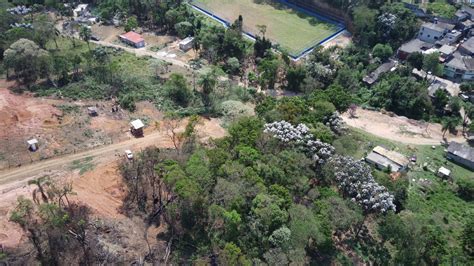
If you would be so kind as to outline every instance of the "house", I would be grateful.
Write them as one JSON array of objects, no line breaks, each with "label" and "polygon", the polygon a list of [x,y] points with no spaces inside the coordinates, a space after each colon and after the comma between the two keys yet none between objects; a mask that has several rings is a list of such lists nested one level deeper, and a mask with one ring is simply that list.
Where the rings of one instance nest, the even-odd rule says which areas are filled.
[{"label": "house", "polygon": [[35,151],[38,149],[38,140],[34,138],[32,139],[31,139],[27,141],[28,147],[29,150],[34,152]]},{"label": "house", "polygon": [[133,136],[139,137],[143,136],[143,130],[144,126],[143,122],[139,119],[136,119],[130,123],[131,127],[131,132]]},{"label": "house", "polygon": [[450,160],[456,163],[469,169],[474,171],[474,148],[455,142],[451,142],[448,147],[446,157]]},{"label": "house", "polygon": [[448,44],[450,45],[458,42],[462,36],[462,32],[461,31],[453,30],[451,31],[449,31],[441,41],[437,42],[438,43],[442,45],[444,44]]},{"label": "house", "polygon": [[418,39],[414,39],[404,44],[399,48],[397,53],[399,58],[402,60],[406,60],[409,55],[416,52],[420,52],[421,53],[430,49],[435,45]]},{"label": "house", "polygon": [[468,20],[466,19],[470,18],[469,12],[468,14],[465,10],[462,9],[460,9],[456,11],[455,16],[455,17],[458,22],[462,22]]},{"label": "house", "polygon": [[380,75],[381,75],[390,71],[391,72],[395,70],[397,68],[398,62],[394,60],[390,60],[390,61],[381,65],[374,71],[365,77],[364,76],[363,81],[367,83],[369,85],[373,85],[379,79]]},{"label": "house", "polygon": [[468,40],[459,45],[458,50],[462,55],[474,56],[474,37],[470,37]]},{"label": "house", "polygon": [[456,50],[457,48],[454,46],[448,45],[446,44],[442,46],[438,49],[438,51],[440,54],[440,61],[443,62],[444,62],[450,59]]},{"label": "house", "polygon": [[376,146],[370,154],[367,155],[365,159],[367,163],[374,165],[377,168],[381,170],[385,170],[389,169],[393,172],[405,172],[408,168],[409,161],[406,157],[399,153],[392,151],[386,149],[380,146]]},{"label": "house", "polygon": [[437,176],[445,179],[450,177],[451,171],[448,169],[444,167],[440,167],[437,172]]},{"label": "house", "polygon": [[192,37],[188,37],[179,42],[179,48],[183,51],[185,52],[193,48],[194,42],[194,38]]},{"label": "house", "polygon": [[457,52],[453,54],[452,59],[445,64],[444,71],[445,76],[455,79],[461,79],[467,81],[474,80],[474,58],[470,56],[464,56]]},{"label": "house", "polygon": [[433,23],[430,22],[422,24],[421,28],[418,34],[418,39],[425,42],[432,43],[434,44],[437,41],[443,39],[446,34],[454,29],[455,25],[449,23],[439,22],[436,18]]},{"label": "house", "polygon": [[123,42],[136,48],[141,48],[145,46],[145,41],[141,35],[133,31],[131,31],[124,34],[120,35],[119,34],[119,39]]}]

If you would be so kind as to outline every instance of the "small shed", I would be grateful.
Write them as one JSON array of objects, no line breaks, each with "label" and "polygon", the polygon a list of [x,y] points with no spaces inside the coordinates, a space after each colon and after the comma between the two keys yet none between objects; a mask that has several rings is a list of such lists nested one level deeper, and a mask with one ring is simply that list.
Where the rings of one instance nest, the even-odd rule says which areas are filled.
[{"label": "small shed", "polygon": [[96,107],[89,107],[87,108],[88,112],[88,115],[91,116],[98,116],[98,112]]},{"label": "small shed", "polygon": [[28,147],[29,150],[34,152],[35,151],[38,149],[38,140],[34,138],[32,139],[31,139],[27,141]]},{"label": "small shed", "polygon": [[188,37],[179,42],[179,48],[183,51],[185,52],[189,50],[193,47],[194,43],[194,37]]},{"label": "small shed", "polygon": [[136,119],[130,123],[131,125],[131,133],[135,136],[143,136],[143,132],[144,124],[140,119]]},{"label": "small shed", "polygon": [[438,177],[445,178],[449,178],[451,173],[452,172],[448,169],[444,167],[440,167],[438,170],[437,175]]}]

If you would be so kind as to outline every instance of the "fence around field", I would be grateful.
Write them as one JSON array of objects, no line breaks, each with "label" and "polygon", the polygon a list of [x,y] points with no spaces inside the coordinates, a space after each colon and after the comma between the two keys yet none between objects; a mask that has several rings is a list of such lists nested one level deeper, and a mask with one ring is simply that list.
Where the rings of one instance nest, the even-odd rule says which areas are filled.
[{"label": "fence around field", "polygon": [[[287,47],[285,47],[279,43],[276,39],[266,36],[275,44],[279,44],[281,48],[286,49],[292,59],[297,60],[304,56],[313,50],[316,46],[321,45],[330,40],[338,36],[346,29],[344,23],[340,21],[338,21],[334,18],[330,18],[325,16],[303,8],[295,5],[291,3],[286,0],[276,0],[277,2],[290,8],[297,11],[315,18],[321,21],[329,24],[335,28],[334,32],[322,40],[315,40],[309,43],[302,48],[297,51],[289,51]],[[193,1],[188,2],[193,8],[224,25],[226,27],[230,27],[231,22],[217,15],[218,12],[210,7],[201,2]],[[244,25],[243,31],[246,36],[255,41],[256,37],[252,32],[252,29],[250,29]]]}]

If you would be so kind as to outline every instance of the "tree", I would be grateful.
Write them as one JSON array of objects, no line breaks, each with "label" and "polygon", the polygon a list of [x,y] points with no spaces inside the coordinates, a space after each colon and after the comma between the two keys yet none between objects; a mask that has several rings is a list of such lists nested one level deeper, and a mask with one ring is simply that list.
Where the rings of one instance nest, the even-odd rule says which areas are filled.
[{"label": "tree", "polygon": [[445,139],[445,136],[448,131],[452,132],[456,130],[456,128],[460,123],[460,119],[457,117],[447,117],[442,120],[442,127],[443,135],[443,139]]},{"label": "tree", "polygon": [[430,72],[434,75],[441,76],[443,71],[443,68],[439,61],[440,54],[437,52],[436,52],[424,56],[423,63],[423,69],[426,71]]},{"label": "tree", "polygon": [[205,73],[200,76],[198,82],[199,86],[201,86],[202,90],[202,99],[205,107],[208,108],[210,107],[211,103],[210,99],[210,95],[214,90],[217,85],[218,81],[217,79],[218,77],[218,73],[216,70],[212,70]]},{"label": "tree", "polygon": [[381,43],[374,45],[372,52],[373,56],[379,58],[383,61],[386,61],[393,53],[393,51],[390,45],[386,44],[379,44]]},{"label": "tree", "polygon": [[165,91],[170,98],[178,105],[182,107],[187,107],[190,102],[193,95],[190,89],[184,76],[180,74],[173,73],[164,85]]},{"label": "tree", "polygon": [[258,66],[258,70],[260,73],[260,84],[262,88],[269,89],[274,89],[275,84],[277,80],[278,71],[280,63],[278,59],[276,58],[265,58],[260,62]]},{"label": "tree", "polygon": [[189,36],[193,33],[193,26],[190,22],[186,21],[185,21],[177,23],[174,27],[175,29],[175,30],[180,38],[185,38]]},{"label": "tree", "polygon": [[[463,131],[465,134],[468,126],[468,121],[470,120],[472,121],[474,118],[474,104],[470,103],[465,103],[464,105],[464,109],[463,126]],[[474,124],[474,123],[470,122],[472,123],[470,124]]]},{"label": "tree", "polygon": [[447,92],[443,89],[437,89],[434,95],[433,104],[436,110],[443,110],[447,104],[449,100],[449,97]]},{"label": "tree", "polygon": [[32,41],[25,39],[20,39],[11,45],[10,48],[5,51],[4,56],[5,67],[14,69],[16,77],[20,82],[29,86],[39,78],[47,77],[51,64],[50,56],[48,52],[42,49]]},{"label": "tree", "polygon": [[306,77],[306,68],[303,66],[297,66],[289,68],[286,74],[286,80],[287,82],[286,89],[296,92],[301,92],[303,88],[303,84]]},{"label": "tree", "polygon": [[363,46],[371,46],[375,42],[376,38],[375,26],[377,22],[377,10],[371,9],[364,5],[360,5],[353,9],[354,24],[356,40]]},{"label": "tree", "polygon": [[125,31],[128,32],[134,30],[138,27],[138,21],[136,16],[132,16],[127,19],[125,27]]},{"label": "tree", "polygon": [[34,37],[35,42],[38,43],[41,48],[45,49],[47,42],[51,40],[55,41],[56,49],[58,49],[58,45],[56,39],[59,34],[54,25],[54,21],[46,14],[41,14],[33,21]]},{"label": "tree", "polygon": [[247,259],[238,246],[231,242],[226,244],[223,250],[222,250],[218,260],[221,265],[230,265],[243,266],[247,266],[251,265],[251,262],[247,260]]},{"label": "tree", "polygon": [[90,28],[86,26],[82,26],[80,29],[79,35],[81,39],[87,43],[89,51],[91,50],[89,41],[91,38],[92,33]]},{"label": "tree", "polygon": [[423,68],[423,63],[424,57],[422,53],[420,52],[413,52],[415,53],[411,53],[407,58],[407,61],[411,66],[420,70]]},{"label": "tree", "polygon": [[254,146],[256,142],[260,137],[262,133],[263,125],[262,121],[255,117],[244,117],[235,123],[231,125],[228,131],[233,144],[238,144],[250,146]]}]

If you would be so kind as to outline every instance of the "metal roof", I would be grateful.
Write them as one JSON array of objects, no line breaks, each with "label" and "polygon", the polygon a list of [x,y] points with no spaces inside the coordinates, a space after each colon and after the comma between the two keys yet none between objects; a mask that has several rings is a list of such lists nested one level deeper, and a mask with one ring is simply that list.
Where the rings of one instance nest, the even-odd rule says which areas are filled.
[{"label": "metal roof", "polygon": [[133,128],[136,129],[140,129],[144,127],[144,126],[143,122],[139,119],[135,120],[130,123]]},{"label": "metal roof", "polygon": [[31,145],[39,143],[38,142],[38,140],[34,138],[32,139],[27,141],[28,145]]},{"label": "metal roof", "polygon": [[380,146],[378,146],[373,149],[374,152],[379,154],[387,158],[392,161],[401,166],[405,166],[409,164],[409,160],[403,155],[399,153],[392,151],[386,149]]},{"label": "metal roof", "polygon": [[451,172],[450,170],[444,167],[440,167],[438,171],[438,173],[440,173],[446,176],[450,176]]},{"label": "metal roof", "polygon": [[370,163],[380,165],[386,168],[390,167],[393,172],[397,172],[399,171],[401,167],[400,166],[389,159],[375,152],[371,152],[366,156],[365,160]]},{"label": "metal roof", "polygon": [[119,36],[120,38],[125,39],[126,39],[131,42],[137,44],[135,43],[139,43],[143,41],[144,41],[143,37],[139,34],[135,32],[131,31],[129,32],[128,32]]},{"label": "metal roof", "polygon": [[474,162],[474,148],[464,145],[460,143],[454,142],[449,143],[448,152],[449,153],[453,154],[468,161],[473,162]]}]

